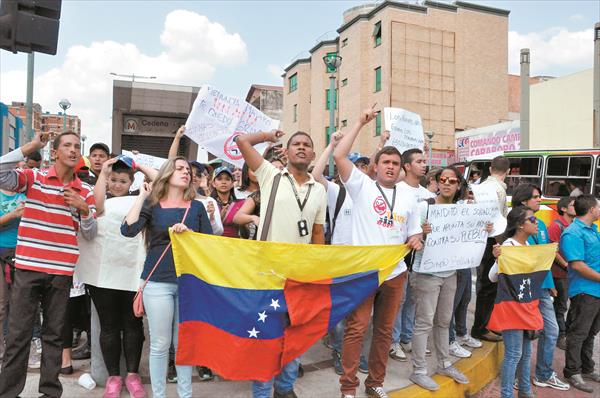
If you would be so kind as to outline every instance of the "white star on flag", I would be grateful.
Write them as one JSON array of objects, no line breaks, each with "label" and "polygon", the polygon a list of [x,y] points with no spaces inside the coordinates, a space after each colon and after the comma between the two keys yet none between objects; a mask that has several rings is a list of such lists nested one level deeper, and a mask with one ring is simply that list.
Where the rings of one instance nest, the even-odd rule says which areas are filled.
[{"label": "white star on flag", "polygon": [[263,321],[261,322],[265,323],[267,316],[266,311],[264,311],[259,313],[258,314],[259,318],[258,321]]},{"label": "white star on flag", "polygon": [[522,292],[518,294],[519,301],[520,300],[522,300],[524,295]]},{"label": "white star on flag", "polygon": [[260,333],[260,331],[257,331],[253,326],[252,330],[251,330],[246,331],[249,333],[249,338],[254,337],[254,338],[258,338],[258,333]]},{"label": "white star on flag", "polygon": [[271,304],[269,306],[273,307],[275,311],[276,310],[280,307],[279,303],[277,302],[280,300],[271,299]]}]

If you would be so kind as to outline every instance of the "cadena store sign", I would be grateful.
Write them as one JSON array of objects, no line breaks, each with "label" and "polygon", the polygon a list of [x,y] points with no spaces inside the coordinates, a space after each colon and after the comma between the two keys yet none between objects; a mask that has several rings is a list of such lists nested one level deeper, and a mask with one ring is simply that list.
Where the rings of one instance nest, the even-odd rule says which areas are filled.
[{"label": "cadena store sign", "polygon": [[185,123],[185,119],[157,117],[146,117],[125,115],[123,121],[123,130],[125,134],[136,135],[142,134],[161,135],[172,135],[179,127]]},{"label": "cadena store sign", "polygon": [[456,134],[456,150],[459,161],[463,161],[470,157],[505,151],[511,151],[520,149],[520,130],[518,121],[513,121],[485,127],[479,129],[467,130]]}]

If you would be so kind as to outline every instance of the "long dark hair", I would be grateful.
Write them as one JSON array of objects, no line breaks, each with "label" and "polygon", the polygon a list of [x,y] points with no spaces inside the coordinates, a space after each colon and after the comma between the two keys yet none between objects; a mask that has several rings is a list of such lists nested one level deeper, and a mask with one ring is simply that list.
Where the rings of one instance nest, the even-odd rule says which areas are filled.
[{"label": "long dark hair", "polygon": [[[459,180],[458,184],[458,188],[452,200],[453,203],[455,203],[462,199],[466,198],[467,189],[466,182],[462,174],[456,167],[452,166],[446,166],[436,172],[435,176],[435,180],[439,185],[441,175],[445,170],[449,170],[453,172],[458,180]],[[439,186],[438,189],[439,192]]]},{"label": "long dark hair", "polygon": [[241,179],[241,183],[239,189],[241,191],[246,191],[252,183],[249,176],[249,169],[248,164],[244,162],[242,169]]},{"label": "long dark hair", "polygon": [[509,238],[513,237],[516,233],[519,227],[523,225],[526,220],[527,212],[529,211],[533,212],[533,210],[526,206],[520,205],[522,206],[513,207],[507,216],[507,226],[504,235],[505,238]]},{"label": "long dark hair", "polygon": [[514,190],[512,197],[511,202],[513,208],[525,206],[523,203],[533,198],[534,193],[537,189],[541,196],[541,189],[537,186],[533,184],[529,183],[522,183],[517,186]]},{"label": "long dark hair", "polygon": [[[219,197],[217,189],[213,187],[212,191],[210,195],[213,199],[215,199],[218,205],[219,209],[221,208],[222,204],[222,203]],[[232,187],[229,191],[228,205],[234,202],[235,202],[236,198],[235,191],[235,187]],[[214,176],[213,180],[216,180],[221,174],[226,173],[225,170],[217,175]],[[227,173],[227,174],[233,181],[233,177],[231,177],[231,175]]]}]

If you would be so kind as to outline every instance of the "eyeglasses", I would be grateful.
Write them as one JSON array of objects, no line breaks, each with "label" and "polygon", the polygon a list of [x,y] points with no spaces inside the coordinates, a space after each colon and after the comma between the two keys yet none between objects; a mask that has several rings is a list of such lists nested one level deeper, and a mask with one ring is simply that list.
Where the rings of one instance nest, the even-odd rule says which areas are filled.
[{"label": "eyeglasses", "polygon": [[459,179],[455,177],[445,177],[443,176],[439,178],[439,182],[442,184],[446,184],[447,183],[453,185],[455,185],[459,183]]},{"label": "eyeglasses", "polygon": [[527,217],[526,220],[530,221],[532,223],[537,224],[538,220],[535,216],[529,216],[531,217]]}]

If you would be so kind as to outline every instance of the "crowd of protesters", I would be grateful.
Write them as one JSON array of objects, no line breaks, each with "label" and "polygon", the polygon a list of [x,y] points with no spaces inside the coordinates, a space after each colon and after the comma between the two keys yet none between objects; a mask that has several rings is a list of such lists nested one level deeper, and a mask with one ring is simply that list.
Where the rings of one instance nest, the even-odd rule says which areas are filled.
[{"label": "crowd of protesters", "polygon": [[[431,392],[440,389],[427,367],[427,356],[436,355],[435,373],[466,385],[470,379],[453,365],[451,357],[467,358],[486,341],[505,344],[501,376],[501,397],[533,397],[532,384],[540,388],[594,392],[590,382],[600,382],[593,358],[593,341],[600,329],[600,237],[595,224],[600,216],[600,204],[591,194],[560,198],[557,204],[558,218],[548,225],[535,216],[541,205],[541,188],[525,182],[515,187],[509,212],[504,180],[509,171],[509,161],[501,156],[492,159],[489,176],[482,181],[482,172],[473,169],[468,183],[460,170],[452,166],[432,170],[420,148],[403,152],[386,145],[390,132],[383,132],[371,157],[350,154],[361,130],[377,116],[374,110],[366,110],[352,128],[333,134],[330,142],[318,159],[311,136],[301,131],[290,135],[284,148],[276,146],[285,134],[281,130],[242,135],[236,141],[245,162],[243,168],[203,164],[177,155],[185,128],[177,130],[166,161],[159,170],[139,165],[129,156],[112,154],[106,144],[94,143],[87,157],[82,157],[79,136],[67,131],[52,140],[52,166],[43,169],[39,150],[48,143],[48,134],[38,133],[32,141],[0,158],[0,254],[3,276],[0,286],[0,320],[3,324],[2,363],[0,374],[0,397],[18,397],[25,385],[28,368],[40,367],[39,392],[45,397],[61,397],[59,374],[73,374],[72,360],[91,357],[90,305],[94,306],[100,325],[98,340],[107,375],[104,398],[119,397],[124,387],[135,398],[146,397],[139,371],[144,348],[144,323],[133,305],[140,285],[149,332],[148,354],[152,396],[166,397],[166,382],[176,382],[179,397],[192,397],[193,367],[176,365],[179,295],[169,232],[193,231],[225,237],[305,244],[362,245],[407,244],[412,252],[400,262],[379,288],[323,339],[332,350],[333,368],[338,373],[342,398],[354,398],[360,383],[357,372],[367,374],[364,386],[368,397],[387,397],[384,384],[388,359],[412,363],[411,382]],[[433,228],[428,219],[430,205],[473,204],[469,184],[486,185],[496,192],[501,213],[507,220],[505,233],[489,238],[477,275],[474,322],[468,334],[467,309],[471,300],[472,269],[428,273],[421,269],[424,241]],[[492,330],[489,326],[498,287],[498,257],[502,256],[502,247],[552,243],[560,243],[551,271],[547,271],[538,305],[527,308],[543,318],[543,330]],[[301,359],[296,357],[272,381],[251,383],[253,397],[295,398],[294,384],[302,374]],[[97,271],[89,250],[79,250],[96,241],[100,247],[117,247],[142,260],[128,267],[116,261]],[[565,351],[564,382],[553,367],[557,348]],[[213,370],[200,366],[195,370],[203,382],[214,379]],[[330,178],[323,175],[331,156],[338,172]],[[136,191],[131,189],[136,171],[144,174],[144,181]],[[83,330],[87,342],[72,352]],[[269,142],[269,149],[262,155],[254,147]],[[122,378],[121,355],[125,360],[126,376]],[[532,358],[533,341],[537,339],[537,356]],[[481,228],[489,234],[494,226],[490,223]]]}]

